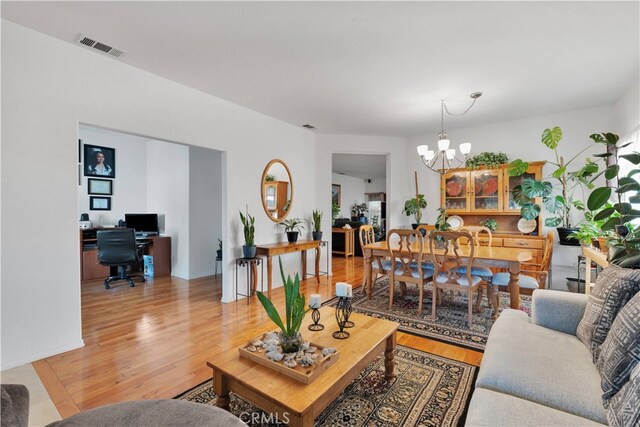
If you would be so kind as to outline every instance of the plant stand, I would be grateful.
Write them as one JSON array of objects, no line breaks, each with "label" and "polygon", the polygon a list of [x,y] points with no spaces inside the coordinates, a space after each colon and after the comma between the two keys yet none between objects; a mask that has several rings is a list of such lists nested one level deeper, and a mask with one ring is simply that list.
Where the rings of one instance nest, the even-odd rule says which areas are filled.
[{"label": "plant stand", "polygon": [[[236,302],[239,296],[247,297],[247,304],[249,304],[249,298],[255,294],[257,286],[257,282],[258,266],[260,266],[260,291],[263,292],[264,280],[264,268],[262,258],[236,258],[235,263],[235,286]],[[247,269],[246,294],[238,293],[238,267],[246,267]]]}]

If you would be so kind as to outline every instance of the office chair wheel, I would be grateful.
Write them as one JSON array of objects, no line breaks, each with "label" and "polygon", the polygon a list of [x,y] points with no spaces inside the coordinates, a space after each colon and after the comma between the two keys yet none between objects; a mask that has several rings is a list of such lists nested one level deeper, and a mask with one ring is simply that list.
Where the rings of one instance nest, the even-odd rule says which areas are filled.
[{"label": "office chair wheel", "polygon": [[135,287],[135,282],[130,278],[126,279],[128,280],[130,287]]},{"label": "office chair wheel", "polygon": [[110,289],[110,286],[108,280],[105,280],[104,283],[105,289]]}]

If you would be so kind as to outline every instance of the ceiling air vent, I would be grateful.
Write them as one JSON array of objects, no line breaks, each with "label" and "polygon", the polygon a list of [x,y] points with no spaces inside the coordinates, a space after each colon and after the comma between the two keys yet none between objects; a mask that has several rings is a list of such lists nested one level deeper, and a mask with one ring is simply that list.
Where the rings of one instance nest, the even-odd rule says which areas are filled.
[{"label": "ceiling air vent", "polygon": [[312,130],[312,129],[316,129],[316,127],[310,124],[305,124],[301,126],[304,127],[304,128]]},{"label": "ceiling air vent", "polygon": [[80,34],[76,41],[81,44],[101,51],[112,56],[116,57],[120,57],[126,55],[123,51],[112,47],[108,45],[94,40],[81,34]]}]

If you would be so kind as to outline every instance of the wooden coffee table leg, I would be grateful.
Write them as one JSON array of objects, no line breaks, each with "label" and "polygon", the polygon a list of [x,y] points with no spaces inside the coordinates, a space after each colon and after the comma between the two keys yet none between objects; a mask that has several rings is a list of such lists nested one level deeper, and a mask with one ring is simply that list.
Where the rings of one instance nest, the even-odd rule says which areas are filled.
[{"label": "wooden coffee table leg", "polygon": [[222,373],[214,371],[214,390],[217,396],[216,405],[219,407],[228,411],[229,407],[230,400],[229,391],[226,378]]},{"label": "wooden coffee table leg", "polygon": [[386,342],[385,357],[385,377],[387,380],[391,380],[396,377],[394,370],[395,366],[394,358],[395,354],[396,340],[396,336],[395,332],[388,337]]},{"label": "wooden coffee table leg", "polygon": [[289,427],[313,427],[314,423],[314,421],[313,417],[309,416],[294,416],[296,415],[289,414],[289,424],[288,422]]}]

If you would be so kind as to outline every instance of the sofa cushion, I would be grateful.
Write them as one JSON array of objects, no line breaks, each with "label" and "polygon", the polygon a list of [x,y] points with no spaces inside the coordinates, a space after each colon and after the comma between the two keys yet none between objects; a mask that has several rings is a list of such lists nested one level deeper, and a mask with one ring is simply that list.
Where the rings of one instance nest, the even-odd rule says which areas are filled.
[{"label": "sofa cushion", "polygon": [[471,399],[465,426],[524,426],[532,426],[602,426],[602,424],[523,399],[482,388],[476,388]]},{"label": "sofa cushion", "polygon": [[603,270],[599,276],[589,298],[583,318],[578,326],[576,335],[591,351],[593,355],[593,363],[597,361],[599,351],[598,347],[604,342],[616,316],[622,308],[640,289],[640,270],[624,269],[613,264]]},{"label": "sofa cushion", "polygon": [[0,425],[3,427],[25,427],[28,425],[29,411],[29,391],[26,386],[19,384],[1,384],[1,398]]},{"label": "sofa cushion", "polygon": [[640,425],[640,364],[638,364],[632,373],[630,379],[615,396],[613,396],[609,402],[607,413],[607,418],[611,427],[617,427],[636,426]]},{"label": "sofa cushion", "polygon": [[601,383],[603,394],[602,398],[606,401],[615,395],[629,379],[631,371],[640,360],[640,293],[638,293],[624,306],[615,319],[608,335],[600,349],[597,367],[602,379]]},{"label": "sofa cushion", "polygon": [[575,336],[559,332],[530,323],[526,314],[518,310],[504,310],[492,327],[483,358],[477,381],[476,386],[512,395],[601,423],[606,423],[606,415],[601,398],[600,378],[597,370],[591,359],[591,353]]}]

